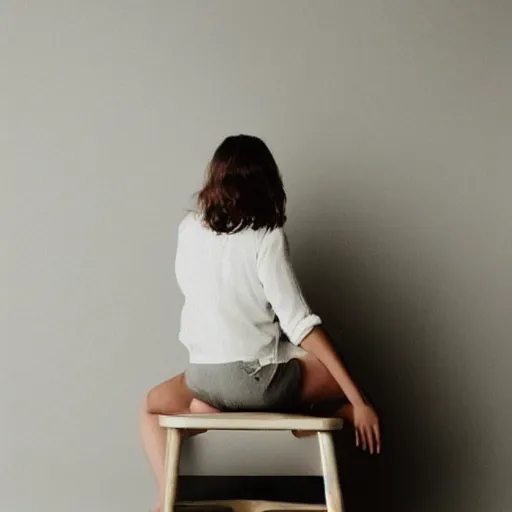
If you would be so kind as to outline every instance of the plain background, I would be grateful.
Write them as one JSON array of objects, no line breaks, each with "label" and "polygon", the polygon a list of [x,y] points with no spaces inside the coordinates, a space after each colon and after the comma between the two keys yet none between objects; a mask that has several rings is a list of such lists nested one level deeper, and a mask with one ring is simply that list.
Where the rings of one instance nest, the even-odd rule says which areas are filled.
[{"label": "plain background", "polygon": [[[376,461],[345,446],[352,481],[370,478],[365,493],[382,492],[380,507],[386,510],[459,510],[506,512],[512,508],[511,389],[512,248],[511,159],[512,135],[512,5],[505,0],[201,1],[0,1],[0,9],[1,330],[0,335],[0,511],[106,511],[147,510],[153,501],[153,485],[138,445],[136,413],[146,389],[183,369],[187,355],[176,339],[181,300],[173,269],[177,225],[202,180],[208,157],[226,134],[245,132],[263,137],[276,155],[289,196],[289,231],[296,270],[313,307],[323,318],[354,373],[381,410],[386,452]],[[317,448],[312,440],[299,443],[286,434],[248,437],[217,434],[187,447],[182,471],[190,473],[243,474],[317,474]]]}]

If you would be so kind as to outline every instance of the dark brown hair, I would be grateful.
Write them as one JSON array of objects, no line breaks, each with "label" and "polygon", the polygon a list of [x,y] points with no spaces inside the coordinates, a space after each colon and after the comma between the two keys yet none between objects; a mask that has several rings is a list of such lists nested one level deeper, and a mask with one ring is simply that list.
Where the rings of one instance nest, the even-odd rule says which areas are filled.
[{"label": "dark brown hair", "polygon": [[208,168],[205,185],[198,195],[198,206],[206,225],[216,232],[223,233],[234,233],[249,228],[253,229],[282,227],[286,221],[285,210],[286,196],[278,167],[274,158],[265,143],[257,137],[245,135],[227,137],[217,149]]}]

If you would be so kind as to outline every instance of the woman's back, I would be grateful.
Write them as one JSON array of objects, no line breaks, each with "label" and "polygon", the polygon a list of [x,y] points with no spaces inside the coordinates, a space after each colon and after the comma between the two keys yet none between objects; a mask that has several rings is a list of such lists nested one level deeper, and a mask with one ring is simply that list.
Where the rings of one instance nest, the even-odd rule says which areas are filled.
[{"label": "woman's back", "polygon": [[257,252],[265,231],[248,229],[235,234],[218,234],[205,226],[198,215],[190,214],[180,223],[176,261],[176,274],[179,285],[185,297],[185,302],[182,312],[180,339],[189,349],[191,363],[224,363],[239,360],[249,360],[271,358],[273,354],[273,342],[279,335],[280,330],[273,311],[269,308],[257,269]]},{"label": "woman's back", "polygon": [[282,328],[294,345],[298,345],[313,326],[320,324],[320,319],[312,314],[302,295],[288,257],[286,238],[282,228],[268,229],[247,229],[233,234],[218,234],[205,225],[199,215],[190,214],[180,223],[176,261],[177,280],[185,298],[181,321],[180,340],[190,351],[190,363],[226,363],[234,361],[259,361],[262,365],[288,360],[300,351],[287,344],[279,344]]}]

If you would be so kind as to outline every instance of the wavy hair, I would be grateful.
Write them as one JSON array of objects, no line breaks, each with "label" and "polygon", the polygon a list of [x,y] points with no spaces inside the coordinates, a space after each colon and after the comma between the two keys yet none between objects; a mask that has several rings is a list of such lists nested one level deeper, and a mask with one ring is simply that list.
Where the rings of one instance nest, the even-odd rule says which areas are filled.
[{"label": "wavy hair", "polygon": [[248,228],[254,229],[282,227],[286,220],[285,212],[286,196],[278,167],[272,154],[265,143],[257,137],[245,135],[227,137],[216,150],[208,167],[205,183],[198,195],[198,207],[206,225],[217,233],[235,233]]}]

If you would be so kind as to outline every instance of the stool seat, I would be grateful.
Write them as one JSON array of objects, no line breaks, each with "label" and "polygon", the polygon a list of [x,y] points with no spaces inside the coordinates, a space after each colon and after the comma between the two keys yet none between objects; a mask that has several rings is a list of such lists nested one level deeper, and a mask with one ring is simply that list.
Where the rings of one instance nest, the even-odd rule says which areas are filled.
[{"label": "stool seat", "polygon": [[212,414],[191,414],[167,416],[159,416],[159,425],[165,428],[180,429],[232,430],[248,430],[283,431],[287,430],[325,432],[343,429],[343,420],[338,418],[320,418],[307,416],[269,413],[216,413]]}]

